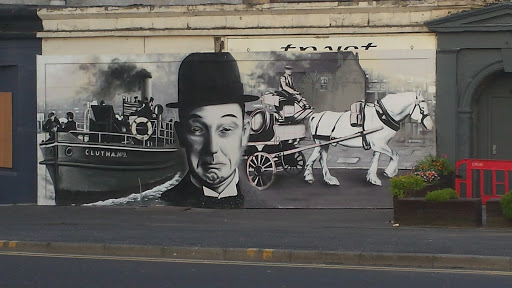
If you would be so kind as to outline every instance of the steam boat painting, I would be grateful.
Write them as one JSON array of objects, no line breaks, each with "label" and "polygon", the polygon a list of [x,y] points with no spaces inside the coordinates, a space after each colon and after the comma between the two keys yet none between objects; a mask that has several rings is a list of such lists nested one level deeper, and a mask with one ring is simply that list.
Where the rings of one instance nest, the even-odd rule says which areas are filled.
[{"label": "steam boat painting", "polygon": [[153,105],[149,78],[144,80],[140,97],[124,95],[122,103],[122,113],[116,116],[113,105],[88,103],[84,115],[84,121],[75,130],[50,132],[50,138],[39,145],[44,159],[38,163],[46,166],[54,186],[56,205],[82,204],[122,197],[147,190],[168,181],[186,169],[184,156],[174,141],[173,120],[163,120],[163,105]]}]

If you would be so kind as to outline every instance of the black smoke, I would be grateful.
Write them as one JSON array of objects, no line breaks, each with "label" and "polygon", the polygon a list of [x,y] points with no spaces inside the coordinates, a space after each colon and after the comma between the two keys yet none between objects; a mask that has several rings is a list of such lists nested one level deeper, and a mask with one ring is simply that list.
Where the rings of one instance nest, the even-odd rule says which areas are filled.
[{"label": "black smoke", "polygon": [[152,74],[143,68],[138,68],[134,63],[121,62],[117,59],[114,59],[108,66],[106,70],[99,70],[96,79],[97,83],[95,88],[92,92],[93,97],[96,99],[101,99],[107,101],[107,102],[113,100],[116,95],[123,93],[131,93],[141,91],[143,83],[142,79],[151,78]]}]

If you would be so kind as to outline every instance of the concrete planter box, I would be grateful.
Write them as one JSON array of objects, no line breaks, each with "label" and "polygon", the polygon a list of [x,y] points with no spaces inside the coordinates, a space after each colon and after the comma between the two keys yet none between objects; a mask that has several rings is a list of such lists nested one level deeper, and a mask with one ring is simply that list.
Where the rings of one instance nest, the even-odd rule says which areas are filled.
[{"label": "concrete planter box", "polygon": [[500,200],[498,199],[491,199],[486,202],[486,225],[487,227],[498,228],[508,228],[512,227],[512,220],[507,219],[503,216],[500,204]]},{"label": "concrete planter box", "polygon": [[410,198],[403,198],[399,199],[394,197],[393,205],[394,207],[394,222],[401,225],[418,226],[453,227],[477,227],[482,226],[482,208],[481,199],[477,198],[473,199],[457,199],[440,202],[433,202],[427,201],[423,198],[416,197]]}]

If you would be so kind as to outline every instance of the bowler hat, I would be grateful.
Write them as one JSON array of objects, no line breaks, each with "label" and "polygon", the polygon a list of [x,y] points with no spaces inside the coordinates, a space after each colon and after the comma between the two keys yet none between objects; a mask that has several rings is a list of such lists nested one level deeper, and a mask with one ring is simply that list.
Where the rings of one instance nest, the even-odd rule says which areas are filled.
[{"label": "bowler hat", "polygon": [[187,56],[181,63],[178,74],[178,102],[169,103],[165,105],[170,108],[185,108],[189,109],[194,108],[211,105],[234,103],[243,103],[257,100],[260,97],[251,95],[244,95],[243,86],[240,79],[240,75],[237,63],[231,54],[226,52],[220,53],[194,53]]}]

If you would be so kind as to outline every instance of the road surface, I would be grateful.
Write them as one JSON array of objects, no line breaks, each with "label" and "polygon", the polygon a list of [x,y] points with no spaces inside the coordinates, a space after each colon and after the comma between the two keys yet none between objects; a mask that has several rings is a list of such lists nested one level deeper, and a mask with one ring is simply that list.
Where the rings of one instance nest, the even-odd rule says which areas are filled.
[{"label": "road surface", "polygon": [[512,272],[507,272],[417,269],[406,268],[341,266],[329,265],[305,265],[209,261],[179,260],[143,258],[113,257],[41,254],[0,252],[0,278],[2,287],[152,287],[244,287],[248,288],[271,287],[391,287],[395,288],[452,287],[508,287],[512,281]]}]

